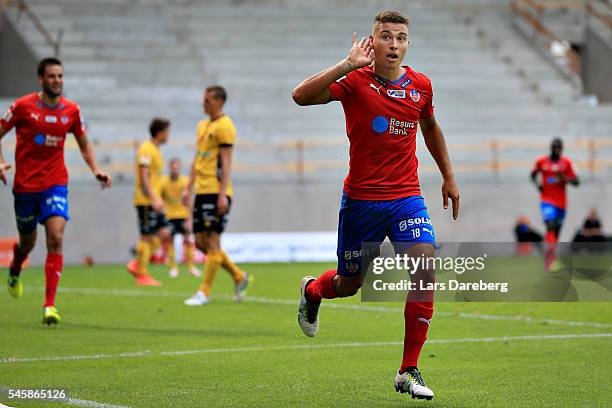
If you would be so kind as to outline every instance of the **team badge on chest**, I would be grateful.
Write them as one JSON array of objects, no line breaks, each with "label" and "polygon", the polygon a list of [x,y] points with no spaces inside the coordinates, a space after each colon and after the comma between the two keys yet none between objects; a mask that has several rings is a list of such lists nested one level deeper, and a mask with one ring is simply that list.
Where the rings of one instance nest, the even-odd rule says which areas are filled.
[{"label": "team badge on chest", "polygon": [[416,89],[412,89],[409,94],[412,101],[416,103],[418,103],[420,100],[420,94]]}]

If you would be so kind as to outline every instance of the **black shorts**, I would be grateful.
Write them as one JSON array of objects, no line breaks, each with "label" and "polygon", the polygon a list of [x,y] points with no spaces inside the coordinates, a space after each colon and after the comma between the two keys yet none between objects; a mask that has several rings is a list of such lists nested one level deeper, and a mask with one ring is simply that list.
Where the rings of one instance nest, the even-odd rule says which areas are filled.
[{"label": "black shorts", "polygon": [[186,219],[170,219],[169,221],[169,225],[172,236],[176,235],[177,234],[185,235],[187,234],[187,230],[185,226],[186,222]]},{"label": "black shorts", "polygon": [[220,216],[217,213],[217,194],[200,194],[195,196],[195,201],[193,209],[193,233],[212,231],[219,233],[223,233],[228,221],[228,216],[232,201],[231,197],[228,197],[228,209],[226,213]]},{"label": "black shorts", "polygon": [[137,211],[138,215],[140,235],[151,235],[155,234],[162,228],[168,226],[168,221],[165,215],[166,214],[155,212],[151,206],[136,206]]}]

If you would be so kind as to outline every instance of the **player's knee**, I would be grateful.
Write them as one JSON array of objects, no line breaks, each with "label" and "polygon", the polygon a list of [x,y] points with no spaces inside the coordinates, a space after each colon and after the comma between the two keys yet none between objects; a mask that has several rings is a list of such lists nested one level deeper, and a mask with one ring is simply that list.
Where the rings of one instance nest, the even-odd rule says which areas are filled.
[{"label": "player's knee", "polygon": [[48,251],[56,253],[57,252],[61,252],[62,248],[63,237],[63,233],[59,232],[53,232],[55,233],[48,234],[46,239],[47,247]]},{"label": "player's knee", "polygon": [[195,242],[196,248],[205,253],[207,252],[207,246],[206,239],[202,237],[196,237]]},{"label": "player's knee", "polygon": [[24,254],[29,254],[33,249],[35,245],[35,240],[21,240],[18,245],[18,249],[19,253]]},{"label": "player's knee", "polygon": [[353,296],[357,294],[362,285],[361,279],[351,278],[346,278],[340,277],[337,283],[336,288],[336,292],[339,297],[348,297]]},{"label": "player's knee", "polygon": [[171,233],[169,229],[167,228],[162,228],[159,232],[159,236],[162,241],[167,242],[171,240]]}]

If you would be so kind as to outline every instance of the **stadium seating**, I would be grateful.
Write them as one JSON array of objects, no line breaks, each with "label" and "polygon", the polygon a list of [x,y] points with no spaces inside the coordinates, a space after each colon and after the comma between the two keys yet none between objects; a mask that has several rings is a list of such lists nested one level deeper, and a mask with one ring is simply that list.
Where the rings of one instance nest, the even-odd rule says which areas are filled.
[{"label": "stadium seating", "polygon": [[[336,141],[338,148],[332,150],[323,148],[306,150],[307,160],[334,160],[337,172],[319,172],[318,177],[340,178],[343,173],[342,164],[346,157],[343,123],[340,106],[302,109],[292,104],[290,90],[303,78],[338,60],[349,48],[352,31],[367,35],[376,6],[364,1],[357,7],[347,7],[344,1],[327,2],[315,1],[302,5],[288,1],[214,2],[141,0],[137,2],[57,0],[52,3],[42,0],[28,0],[31,7],[53,34],[62,28],[61,56],[66,62],[66,93],[80,102],[90,126],[93,139],[107,143],[124,142],[146,137],[146,123],[154,114],[169,117],[173,122],[173,138],[184,143],[169,147],[169,154],[190,158],[187,147],[193,139],[194,124],[201,116],[201,88],[207,84],[220,83],[229,89],[228,109],[236,120],[242,139],[254,144],[275,143],[298,139],[314,142],[323,139]],[[451,144],[481,144],[493,139],[522,139],[547,141],[558,133],[569,139],[606,136],[612,122],[611,108],[592,109],[570,84],[513,30],[507,1],[452,1],[395,3],[411,17],[411,43],[407,63],[431,76],[435,87],[437,114]],[[41,56],[48,54],[49,49],[26,19],[20,19],[21,29]],[[240,161],[260,164],[277,159],[271,152],[246,150],[237,153]],[[491,153],[458,149],[454,151],[455,161],[488,161]],[[116,164],[132,153],[113,148],[107,156]]]},{"label": "stadium seating", "polygon": [[[347,149],[341,107],[336,103],[323,107],[300,108],[292,102],[290,92],[299,81],[342,58],[348,50],[353,30],[365,36],[378,6],[364,0],[307,1],[271,0],[236,1],[154,0],[26,0],[53,35],[64,29],[60,53],[66,68],[66,94],[81,103],[100,161],[113,170],[116,186],[100,197],[76,149],[68,149],[67,160],[70,167],[73,221],[68,234],[75,238],[87,231],[99,231],[95,238],[67,249],[67,259],[73,262],[103,246],[109,252],[97,255],[97,260],[113,262],[133,244],[137,230],[131,203],[134,142],[147,137],[147,123],[154,114],[172,119],[172,141],[164,150],[165,157],[178,156],[189,162],[193,156],[194,128],[201,115],[202,87],[217,82],[229,88],[228,111],[238,123],[240,141],[234,163],[234,177],[240,198],[236,201],[228,231],[314,231],[335,229],[340,181],[346,173]],[[438,119],[445,130],[462,191],[463,213],[458,223],[438,222],[437,233],[445,240],[512,240],[511,224],[519,212],[538,220],[537,194],[526,178],[535,157],[546,152],[552,135],[564,136],[572,156],[581,164],[589,158],[588,139],[609,137],[612,126],[612,106],[593,106],[593,100],[581,96],[514,28],[508,0],[419,0],[388,3],[408,13],[411,19],[411,46],[405,62],[433,78]],[[569,193],[576,209],[569,213],[567,225],[578,225],[586,208],[598,204],[609,189],[604,185],[610,174],[603,166],[592,183]],[[435,165],[419,141],[420,175],[432,217],[437,221],[449,218],[436,204],[439,187]],[[11,18],[41,57],[52,52],[29,21],[10,10]],[[612,144],[596,144],[597,157],[612,163]],[[9,217],[0,221],[2,230],[14,231],[14,221]],[[0,200],[0,211],[12,212],[12,199]],[[10,157],[14,138],[4,140],[5,154]],[[7,108],[11,99],[0,99],[0,110]],[[495,196],[495,204],[481,198],[485,195]],[[35,261],[42,259],[42,252],[33,255]],[[497,151],[500,163],[491,163]],[[512,200],[501,199],[512,191]],[[611,222],[602,210],[605,225]],[[108,229],[109,220],[114,220],[115,227]],[[585,168],[580,174],[591,177]]]}]

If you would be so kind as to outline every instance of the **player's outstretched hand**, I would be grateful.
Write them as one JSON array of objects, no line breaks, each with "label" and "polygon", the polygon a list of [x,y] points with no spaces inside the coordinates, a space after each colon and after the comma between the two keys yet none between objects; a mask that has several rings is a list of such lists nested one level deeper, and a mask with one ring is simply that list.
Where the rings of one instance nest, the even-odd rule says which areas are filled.
[{"label": "player's outstretched hand", "polygon": [[7,163],[0,163],[0,179],[4,185],[7,185],[7,181],[6,171],[10,169],[11,167],[11,165]]},{"label": "player's outstretched hand", "polygon": [[442,185],[443,205],[444,209],[448,209],[448,199],[450,198],[452,202],[453,219],[457,220],[459,213],[459,191],[454,179],[449,179],[444,181]]},{"label": "player's outstretched hand", "polygon": [[112,178],[109,173],[101,172],[96,172],[95,176],[97,180],[100,184],[103,190],[104,189],[111,187],[112,183]]},{"label": "player's outstretched hand", "polygon": [[372,42],[369,38],[367,40],[364,36],[358,43],[357,40],[357,34],[353,33],[352,47],[347,58],[347,60],[350,65],[352,69],[357,69],[371,64],[374,58],[374,52]]}]

